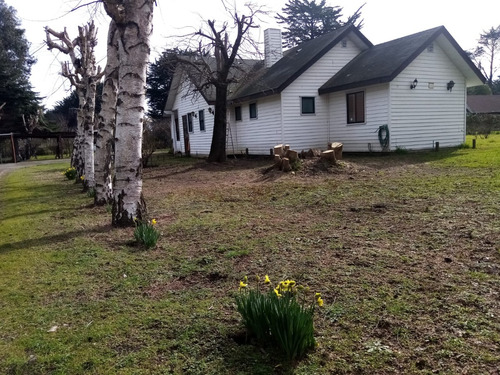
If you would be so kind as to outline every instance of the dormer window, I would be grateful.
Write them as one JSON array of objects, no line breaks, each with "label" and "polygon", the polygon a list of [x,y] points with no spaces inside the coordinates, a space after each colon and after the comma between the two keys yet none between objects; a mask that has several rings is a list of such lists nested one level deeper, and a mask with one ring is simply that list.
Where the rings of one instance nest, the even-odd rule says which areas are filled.
[{"label": "dormer window", "polygon": [[427,48],[427,52],[432,53],[434,52],[434,45],[432,42]]}]

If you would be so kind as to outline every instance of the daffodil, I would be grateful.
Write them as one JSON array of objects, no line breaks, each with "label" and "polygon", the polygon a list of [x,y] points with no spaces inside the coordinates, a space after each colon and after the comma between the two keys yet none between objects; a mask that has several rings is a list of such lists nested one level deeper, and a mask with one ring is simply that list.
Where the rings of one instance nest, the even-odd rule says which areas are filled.
[{"label": "daffodil", "polygon": [[152,225],[156,225],[157,223],[156,219],[152,219],[151,222]]},{"label": "daffodil", "polygon": [[322,307],[324,302],[322,298],[320,297],[318,298],[317,299],[317,303],[319,307]]},{"label": "daffodil", "polygon": [[271,281],[268,275],[265,275],[265,278],[264,283],[267,284],[271,283]]},{"label": "daffodil", "polygon": [[245,275],[243,279],[243,280],[246,284],[248,281],[248,277]]},{"label": "daffodil", "polygon": [[239,287],[240,291],[242,288],[246,288],[248,284],[247,284],[242,281],[240,281]]},{"label": "daffodil", "polygon": [[279,292],[277,288],[275,288],[274,291],[277,296],[277,297],[281,297],[282,296]]},{"label": "daffodil", "polygon": [[85,175],[81,175],[83,176],[80,176],[80,178],[82,181],[85,180]]},{"label": "daffodil", "polygon": [[317,299],[321,297],[321,293],[316,293],[315,296],[316,300]]}]

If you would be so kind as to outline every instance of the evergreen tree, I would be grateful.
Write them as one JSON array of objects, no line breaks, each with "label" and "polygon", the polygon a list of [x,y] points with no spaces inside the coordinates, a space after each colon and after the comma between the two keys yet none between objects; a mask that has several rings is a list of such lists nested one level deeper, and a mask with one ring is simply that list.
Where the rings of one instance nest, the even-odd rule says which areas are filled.
[{"label": "evergreen tree", "polygon": [[154,61],[156,62],[150,64],[147,76],[147,87],[146,96],[148,101],[149,109],[148,115],[154,118],[162,117],[165,106],[168,96],[177,60],[177,56],[180,52],[176,49],[167,49]]},{"label": "evergreen tree", "polygon": [[278,23],[285,25],[285,31],[283,34],[284,40],[283,47],[293,47],[301,43],[315,38],[326,33],[333,31],[347,24],[355,24],[357,28],[362,28],[361,12],[362,6],[351,16],[344,22],[341,20],[343,8],[338,6],[326,6],[326,0],[320,0],[318,4],[315,0],[289,0],[282,10],[283,14],[278,14],[276,17]]},{"label": "evergreen tree", "polygon": [[36,116],[38,108],[38,99],[29,81],[31,66],[35,63],[35,59],[30,55],[29,51],[30,43],[25,39],[24,30],[20,28],[20,23],[16,15],[16,10],[12,7],[7,5],[4,0],[0,0],[0,106],[4,105],[2,109],[2,118],[0,121],[0,128],[3,132],[8,131],[20,131],[23,127],[22,114],[26,119],[31,116]]}]

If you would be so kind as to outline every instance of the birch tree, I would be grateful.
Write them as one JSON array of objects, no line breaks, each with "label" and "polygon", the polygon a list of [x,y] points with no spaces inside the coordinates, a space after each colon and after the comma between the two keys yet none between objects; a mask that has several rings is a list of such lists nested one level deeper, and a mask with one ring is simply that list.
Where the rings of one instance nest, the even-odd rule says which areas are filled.
[{"label": "birch tree", "polygon": [[141,159],[143,126],[145,111],[146,72],[150,51],[150,38],[152,31],[152,19],[155,0],[103,0],[104,7],[107,13],[116,24],[118,36],[119,76],[119,83],[116,112],[115,147],[115,174],[113,184],[113,200],[112,221],[114,226],[129,226],[134,225],[134,217],[141,221],[147,214],[142,192],[142,163]]},{"label": "birch tree", "polygon": [[118,71],[119,67],[118,46],[118,38],[116,25],[113,19],[110,23],[108,32],[107,51],[107,63],[104,71],[105,75],[102,94],[101,105],[101,110],[97,117],[97,129],[95,147],[96,145],[95,162],[95,196],[94,201],[95,205],[104,205],[112,202],[112,177],[111,173],[112,163],[113,136],[115,127],[118,86]]},{"label": "birch tree", "polygon": [[[56,49],[68,55],[71,60],[71,67],[69,62],[62,62],[62,76],[68,78],[77,91],[79,102],[77,135],[74,146],[75,153],[72,162],[80,176],[84,176],[84,190],[94,189],[95,185],[94,176],[94,128],[95,100],[97,88],[97,83],[102,77],[101,69],[96,66],[94,49],[97,43],[97,31],[93,21],[82,27],[78,27],[79,35],[74,40],[70,39],[66,29],[62,32],[58,32],[46,27],[46,42],[50,50]],[[52,37],[56,38],[58,42],[53,41]]]}]

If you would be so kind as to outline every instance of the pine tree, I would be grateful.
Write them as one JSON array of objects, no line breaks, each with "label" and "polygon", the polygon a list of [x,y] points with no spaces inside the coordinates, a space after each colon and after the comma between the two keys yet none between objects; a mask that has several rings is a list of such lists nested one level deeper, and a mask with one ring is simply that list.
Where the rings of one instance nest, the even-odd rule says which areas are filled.
[{"label": "pine tree", "polygon": [[333,31],[347,24],[355,24],[357,28],[362,28],[361,12],[362,6],[351,16],[344,22],[341,20],[343,8],[338,6],[326,6],[326,0],[320,0],[318,4],[315,0],[289,0],[282,10],[283,14],[278,14],[276,17],[278,23],[285,25],[285,30],[283,33],[284,43],[284,47],[293,47],[301,43],[315,38],[326,33]]}]

